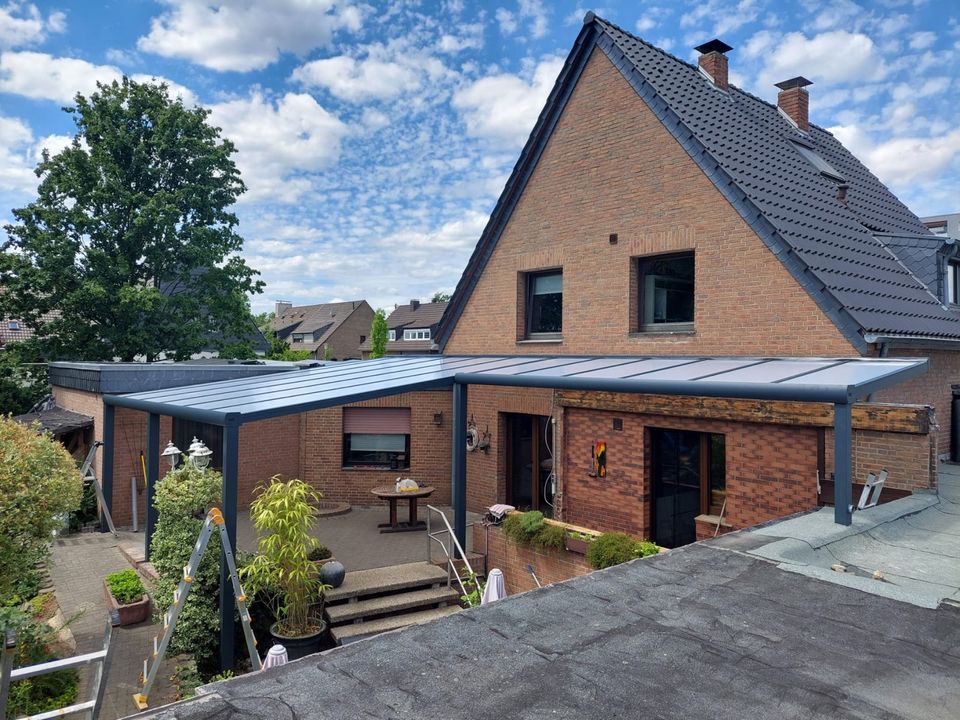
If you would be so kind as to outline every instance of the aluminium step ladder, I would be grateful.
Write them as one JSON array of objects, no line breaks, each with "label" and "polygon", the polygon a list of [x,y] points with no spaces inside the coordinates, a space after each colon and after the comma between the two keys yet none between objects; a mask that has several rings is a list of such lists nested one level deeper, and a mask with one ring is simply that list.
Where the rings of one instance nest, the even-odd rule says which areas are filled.
[{"label": "aluminium step ladder", "polygon": [[106,521],[110,531],[115,537],[119,537],[110,513],[100,484],[93,470],[93,464],[98,447],[103,445],[103,441],[95,441],[91,447],[81,467],[80,472],[83,479],[84,483],[91,482],[95,490],[96,495],[100,512]]},{"label": "aluminium step ladder", "polygon": [[140,691],[132,696],[139,711],[147,709],[149,694],[155,681],[167,647],[175,628],[176,622],[189,594],[193,579],[214,531],[218,531],[228,568],[252,667],[255,671],[261,669],[261,664],[246,602],[246,597],[241,586],[234,557],[221,511],[217,508],[212,508],[208,513],[188,563],[184,566],[182,578],[173,594],[173,603],[164,615],[162,636],[154,636],[152,655],[143,661],[143,684]]}]

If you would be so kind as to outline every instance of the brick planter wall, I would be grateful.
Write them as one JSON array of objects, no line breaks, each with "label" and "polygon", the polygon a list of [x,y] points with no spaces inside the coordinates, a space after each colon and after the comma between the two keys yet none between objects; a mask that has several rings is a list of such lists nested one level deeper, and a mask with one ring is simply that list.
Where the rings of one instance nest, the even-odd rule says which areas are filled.
[{"label": "brick planter wall", "polygon": [[[527,564],[532,564],[539,580],[544,585],[563,581],[592,572],[584,555],[569,552],[565,550],[541,549],[528,545],[519,545],[508,539],[500,527],[489,527],[487,569],[499,568],[503,573],[507,591],[510,595],[535,589],[537,586],[527,569]],[[473,535],[473,548],[480,548],[484,547],[484,526],[474,525],[472,529]]]}]

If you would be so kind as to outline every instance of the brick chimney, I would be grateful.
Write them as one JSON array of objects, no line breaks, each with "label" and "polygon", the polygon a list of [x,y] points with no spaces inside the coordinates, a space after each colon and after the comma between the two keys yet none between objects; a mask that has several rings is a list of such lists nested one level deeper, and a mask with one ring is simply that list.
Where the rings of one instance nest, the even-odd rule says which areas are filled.
[{"label": "brick chimney", "polygon": [[778,95],[778,107],[780,111],[796,124],[799,129],[805,132],[809,130],[809,93],[805,88],[813,83],[802,76],[798,76],[776,84],[780,91]]},{"label": "brick chimney", "polygon": [[292,308],[292,302],[288,301],[281,301],[275,301],[275,316],[279,317]]},{"label": "brick chimney", "polygon": [[412,299],[410,300],[410,304],[411,310],[413,310],[414,311],[418,309],[420,305],[420,301],[417,299]]},{"label": "brick chimney", "polygon": [[698,60],[700,69],[708,76],[717,88],[725,91],[729,89],[728,74],[728,60],[725,53],[732,50],[731,46],[718,39],[714,39],[693,49],[701,53]]}]

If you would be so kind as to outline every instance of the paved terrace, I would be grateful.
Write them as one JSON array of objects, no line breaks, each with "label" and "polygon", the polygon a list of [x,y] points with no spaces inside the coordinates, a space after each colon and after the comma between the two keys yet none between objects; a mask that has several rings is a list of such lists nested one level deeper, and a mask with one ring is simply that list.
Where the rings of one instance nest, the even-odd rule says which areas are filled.
[{"label": "paved terrace", "polygon": [[704,717],[753,719],[786,718],[956,718],[960,702],[960,617],[954,609],[927,609],[786,571],[767,560],[711,544],[696,544],[411,628],[367,640],[277,668],[207,687],[210,694],[137,717],[159,720],[373,718],[529,718]]}]

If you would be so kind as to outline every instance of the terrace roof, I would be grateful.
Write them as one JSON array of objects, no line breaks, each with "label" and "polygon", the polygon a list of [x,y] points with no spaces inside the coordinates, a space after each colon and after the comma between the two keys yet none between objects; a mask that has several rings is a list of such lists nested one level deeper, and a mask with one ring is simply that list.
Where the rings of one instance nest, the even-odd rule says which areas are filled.
[{"label": "terrace roof", "polygon": [[233,425],[418,390],[450,388],[453,384],[514,386],[618,392],[840,403],[847,403],[926,371],[926,359],[768,358],[576,356],[399,356],[361,362],[329,363],[322,366],[290,372],[106,397],[108,404],[221,425]]}]

